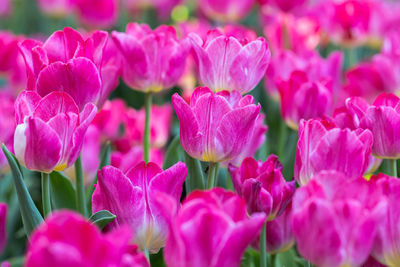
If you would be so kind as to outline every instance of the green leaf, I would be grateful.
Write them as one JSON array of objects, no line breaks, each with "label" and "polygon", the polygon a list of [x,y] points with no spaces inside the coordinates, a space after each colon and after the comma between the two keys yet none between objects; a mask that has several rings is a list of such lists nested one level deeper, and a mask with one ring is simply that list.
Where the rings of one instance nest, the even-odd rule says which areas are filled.
[{"label": "green leaf", "polygon": [[172,141],[168,147],[165,159],[164,158],[163,168],[164,170],[167,169],[175,164],[179,161],[181,160],[182,150],[180,143],[179,135],[177,135]]},{"label": "green leaf", "polygon": [[276,259],[275,266],[295,267],[299,266],[297,262],[297,259],[298,257],[294,249],[291,249],[285,252],[281,253],[280,253],[276,255]]},{"label": "green leaf", "polygon": [[203,172],[200,161],[191,157],[185,152],[184,151],[184,156],[186,165],[188,169],[188,176],[185,182],[186,188],[186,194],[188,194],[192,191],[196,190],[197,189],[203,190],[204,188],[204,179]]},{"label": "green leaf", "polygon": [[2,144],[2,149],[7,159],[10,166],[13,177],[13,179],[17,194],[22,218],[25,232],[28,237],[32,231],[41,223],[44,221],[40,213],[34,203],[24,182],[22,173],[21,168],[18,161],[10,151]]},{"label": "green leaf", "polygon": [[50,175],[50,185],[52,205],[55,210],[62,209],[67,209],[76,210],[76,194],[75,189],[72,183],[68,177],[59,172],[53,171]]},{"label": "green leaf", "polygon": [[102,229],[109,223],[113,221],[116,217],[116,216],[107,210],[101,210],[92,215],[89,219],[91,221],[95,224],[101,229]]}]

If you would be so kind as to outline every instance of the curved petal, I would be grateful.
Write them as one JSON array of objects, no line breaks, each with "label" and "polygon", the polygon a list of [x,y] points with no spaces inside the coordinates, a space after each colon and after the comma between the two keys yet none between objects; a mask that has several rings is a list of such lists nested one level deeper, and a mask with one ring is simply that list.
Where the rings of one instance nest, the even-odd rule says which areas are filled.
[{"label": "curved petal", "polygon": [[26,91],[21,92],[15,101],[14,105],[15,109],[16,119],[16,123],[19,124],[23,123],[25,117],[28,116],[32,115],[36,107],[41,100],[41,98],[36,92],[32,91],[28,91],[24,90]]},{"label": "curved petal", "polygon": [[73,99],[69,94],[63,92],[55,91],[57,92],[52,92],[45,96],[41,100],[37,105],[33,113],[33,116],[41,119],[46,122],[55,116],[61,113],[67,114],[68,113],[78,114],[79,110]]}]

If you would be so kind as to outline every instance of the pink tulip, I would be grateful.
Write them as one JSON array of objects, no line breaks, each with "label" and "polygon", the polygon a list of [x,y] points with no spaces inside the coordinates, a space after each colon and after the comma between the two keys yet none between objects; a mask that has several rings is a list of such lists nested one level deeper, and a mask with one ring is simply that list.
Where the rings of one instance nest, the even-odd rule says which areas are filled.
[{"label": "pink tulip", "polygon": [[[4,92],[0,92],[0,142],[5,144],[8,149],[12,151],[13,150],[14,136],[15,126],[16,128],[15,120],[14,99],[15,98]],[[0,174],[8,167],[8,163],[3,153],[0,153]]]},{"label": "pink tulip", "polygon": [[[361,115],[360,127],[364,129],[369,129],[372,133],[374,140],[372,151],[375,157],[395,159],[400,158],[400,135],[399,131],[400,123],[400,99],[395,95],[382,93],[375,99],[374,103],[365,110],[364,107],[365,114]],[[359,108],[361,114],[364,109]],[[357,105],[353,108],[356,109]]]},{"label": "pink tulip", "polygon": [[207,87],[199,87],[194,92],[188,105],[183,98],[176,94],[172,95],[172,101],[175,111],[180,122],[180,139],[182,147],[187,153],[193,157],[203,161],[216,162],[228,161],[236,157],[250,144],[256,121],[260,111],[260,105],[255,105],[253,97],[249,95],[242,97],[238,91],[229,92],[225,91],[214,93]]},{"label": "pink tulip", "polygon": [[[130,147],[129,150],[125,151],[125,148],[119,151],[117,146],[117,151],[112,151],[111,156],[111,165],[119,169],[123,172],[126,173],[131,167],[136,165],[143,161],[143,145],[135,145],[137,146]],[[154,163],[160,166],[163,164],[164,152],[160,149],[155,148],[151,148],[149,155],[149,160]]]},{"label": "pink tulip", "polygon": [[208,191],[195,191],[190,194],[183,203],[179,211],[177,204],[169,197],[162,194],[158,196],[158,204],[164,208],[164,214],[168,214],[169,232],[164,250],[164,258],[167,266],[174,267],[193,267],[208,266],[212,267],[221,266],[239,266],[241,258],[249,244],[255,240],[260,233],[262,227],[265,222],[265,215],[258,213],[248,217],[246,210],[246,204],[244,200],[233,193],[220,188],[215,188]]},{"label": "pink tulip", "polygon": [[12,1],[10,0],[2,0],[0,4],[0,17],[5,17],[11,15],[13,7],[12,6]]},{"label": "pink tulip", "polygon": [[96,28],[108,28],[116,23],[118,18],[118,0],[73,0],[78,13],[79,20],[84,24]]},{"label": "pink tulip", "polygon": [[372,249],[378,224],[387,209],[387,204],[381,193],[376,187],[374,183],[366,181],[363,177],[350,178],[341,173],[334,171],[323,172],[315,176],[307,185],[299,188],[296,192],[293,199],[293,214],[292,225],[299,253],[306,259],[318,266],[334,267],[345,266],[360,266],[368,257]]},{"label": "pink tulip", "polygon": [[279,9],[284,12],[292,12],[297,10],[301,8],[309,2],[308,0],[300,0],[296,1],[288,0],[259,0],[259,1],[261,5],[265,5],[269,7],[274,7]]},{"label": "pink tulip", "polygon": [[200,81],[206,86],[216,91],[227,90],[231,91],[236,90],[243,94],[248,92],[255,88],[264,75],[268,66],[270,58],[270,53],[267,42],[261,37],[253,41],[249,41],[246,39],[241,39],[242,43],[233,36],[228,36],[217,30],[209,32],[207,36],[204,40],[194,33],[189,35],[193,46],[196,62],[199,72]]},{"label": "pink tulip", "polygon": [[282,166],[276,155],[271,155],[265,162],[259,161],[249,157],[244,160],[239,168],[232,165],[229,166],[229,170],[235,190],[239,196],[242,196],[247,202],[247,209],[250,214],[257,212],[264,212],[268,218],[268,220],[272,220],[281,215],[291,200],[295,189],[296,181],[286,182],[282,174]]},{"label": "pink tulip", "polygon": [[74,8],[74,1],[76,0],[38,0],[38,5],[42,12],[55,17],[65,17],[73,12]]},{"label": "pink tulip", "polygon": [[41,224],[33,233],[29,239],[25,265],[27,267],[51,267],[55,266],[64,267],[70,266],[83,267],[111,267],[115,266],[134,267],[148,267],[150,266],[144,254],[137,252],[137,245],[130,245],[131,233],[128,228],[123,228],[103,235],[95,226],[80,215],[70,211],[55,211],[47,218],[45,223]]},{"label": "pink tulip", "polygon": [[238,21],[248,15],[252,8],[255,2],[254,0],[226,0],[228,1],[220,0],[201,0],[197,3],[200,9],[207,17],[217,21],[226,22],[233,22]]},{"label": "pink tulip", "polygon": [[108,33],[101,31],[96,31],[91,36],[86,39],[78,32],[70,28],[64,28],[64,30],[55,32],[43,43],[32,40],[27,40],[21,43],[20,50],[24,56],[27,69],[28,81],[28,90],[33,90],[43,97],[53,91],[65,91],[73,97],[80,110],[89,102],[97,103],[100,106],[105,100],[117,84],[119,66],[113,66],[115,62],[103,60],[103,54],[108,38]]},{"label": "pink tulip", "polygon": [[280,94],[281,106],[281,113],[283,118],[288,126],[296,130],[298,129],[298,125],[301,119],[321,118],[331,112],[332,106],[332,85],[326,80],[311,82],[308,78],[306,72],[298,71],[294,71],[290,76],[289,80],[278,83],[278,89]]},{"label": "pink tulip", "polygon": [[294,176],[297,181],[300,185],[305,185],[312,179],[314,175],[323,170],[334,170],[342,172],[349,177],[354,177],[363,176],[369,165],[369,158],[371,154],[373,139],[371,131],[359,129],[353,131],[349,129],[339,129],[334,123],[323,120],[312,119],[307,121],[303,120],[300,122],[299,133],[299,140],[297,146],[297,150],[295,163]]},{"label": "pink tulip", "polygon": [[235,166],[239,166],[246,157],[253,157],[256,153],[259,148],[264,144],[266,138],[266,134],[268,127],[265,123],[265,115],[262,113],[260,113],[256,120],[252,136],[248,145],[244,148],[240,154],[233,159],[229,161],[225,162],[223,162],[224,165],[228,165],[231,164]]},{"label": "pink tulip", "polygon": [[400,218],[400,209],[398,203],[400,188],[400,181],[396,178],[388,176],[384,174],[379,174],[379,175],[371,177],[371,180],[376,182],[376,186],[383,191],[384,194],[387,198],[389,207],[386,211],[386,213],[381,219],[378,228],[377,236],[372,254],[376,259],[387,266],[393,267],[398,265],[400,262],[400,251],[399,247],[400,241],[400,230],[397,223]]},{"label": "pink tulip", "polygon": [[78,107],[71,96],[64,92],[52,92],[42,98],[36,92],[28,91],[23,91],[16,100],[15,105],[17,126],[14,137],[14,148],[15,154],[22,164],[31,170],[39,171],[49,173],[54,170],[61,171],[75,163],[80,153],[86,131],[90,123],[96,114],[97,108],[91,102],[85,105],[82,112],[80,114]]},{"label": "pink tulip", "polygon": [[142,162],[129,170],[125,174],[120,170],[111,166],[107,166],[98,172],[98,182],[92,198],[93,213],[104,209],[108,210],[117,216],[115,220],[107,227],[116,228],[125,223],[130,226],[134,234],[134,243],[137,243],[141,250],[147,249],[152,253],[157,253],[164,244],[168,229],[166,220],[155,203],[157,195],[161,192],[167,194],[178,204],[181,196],[183,184],[187,174],[187,169],[184,163],[179,162],[170,168],[164,171],[153,162],[146,164]]},{"label": "pink tulip", "polygon": [[113,100],[105,102],[102,108],[96,115],[92,123],[94,125],[98,128],[101,134],[103,140],[101,141],[109,140],[113,141],[120,137],[121,137],[122,133],[120,132],[122,127],[124,127],[126,114],[127,110],[127,107],[125,103],[122,99],[113,99]]},{"label": "pink tulip", "polygon": [[175,85],[184,72],[186,59],[189,47],[186,41],[177,39],[176,32],[172,26],[168,26],[162,25],[153,31],[147,24],[129,23],[126,29],[126,33],[113,32],[112,36],[123,58],[122,69],[122,77],[126,84],[136,90],[148,92],[157,92],[171,87]]},{"label": "pink tulip", "polygon": [[4,249],[6,245],[7,239],[7,231],[6,227],[7,221],[7,213],[8,207],[7,209],[7,204],[3,203],[0,203],[0,255]]}]

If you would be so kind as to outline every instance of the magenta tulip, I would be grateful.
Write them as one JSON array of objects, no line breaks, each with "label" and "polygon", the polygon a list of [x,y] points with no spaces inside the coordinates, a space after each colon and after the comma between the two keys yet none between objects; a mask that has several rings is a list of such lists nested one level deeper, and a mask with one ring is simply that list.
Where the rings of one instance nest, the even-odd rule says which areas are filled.
[{"label": "magenta tulip", "polygon": [[235,191],[247,201],[247,209],[250,214],[257,212],[264,212],[268,218],[268,220],[274,220],[276,217],[281,215],[291,200],[295,189],[296,181],[286,182],[282,174],[282,166],[276,155],[271,155],[265,162],[259,161],[249,157],[244,160],[239,168],[232,165],[229,166],[229,171],[231,175]]},{"label": "magenta tulip", "polygon": [[251,10],[256,0],[200,0],[198,3],[200,10],[205,13],[207,17],[217,21],[228,22],[232,22],[237,21],[246,16]]},{"label": "magenta tulip", "polygon": [[137,267],[148,267],[150,266],[144,254],[137,252],[137,245],[130,245],[131,233],[128,228],[124,227],[110,233],[102,234],[95,226],[80,215],[70,211],[58,211],[53,213],[49,218],[34,231],[29,240],[25,264],[26,267],[52,267],[56,266],[63,267],[71,266],[78,267],[112,267],[116,266]]},{"label": "magenta tulip", "polygon": [[[131,169],[131,167],[136,165],[143,161],[143,147],[139,145],[133,146],[134,147],[129,146],[121,148],[121,144],[118,144],[117,150],[111,153],[110,164],[111,165],[119,169],[125,173]],[[160,166],[163,164],[164,152],[160,149],[155,148],[151,148],[149,152],[149,160],[154,163]]]},{"label": "magenta tulip", "polygon": [[186,198],[179,210],[177,204],[168,196],[161,194],[158,197],[158,203],[164,210],[164,214],[168,214],[169,232],[164,250],[164,258],[168,267],[200,267],[207,266],[211,267],[222,266],[239,266],[241,258],[249,244],[255,240],[260,233],[262,227],[265,222],[265,215],[258,213],[248,217],[246,210],[246,204],[244,200],[233,193],[220,188],[215,188],[208,191],[194,191]]},{"label": "magenta tulip", "polygon": [[81,22],[82,23],[93,28],[108,28],[116,23],[118,18],[118,0],[73,0],[76,9],[78,13],[78,17]]},{"label": "magenta tulip", "polygon": [[400,195],[400,181],[399,179],[382,174],[371,177],[371,181],[376,181],[376,186],[383,191],[383,195],[387,197],[389,207],[386,211],[386,213],[380,220],[377,236],[372,254],[377,260],[386,266],[394,267],[395,266],[399,266],[400,262],[400,229],[398,225],[398,222],[400,218],[400,207],[398,202]]},{"label": "magenta tulip", "polygon": [[381,93],[375,100],[372,105],[367,108],[364,115],[361,119],[360,124],[360,128],[368,129],[373,133],[374,140],[372,152],[376,157],[392,159],[400,159],[400,98],[393,94],[389,94]]},{"label": "magenta tulip", "polygon": [[229,92],[225,91],[214,93],[207,87],[199,87],[194,92],[190,101],[190,105],[186,103],[184,99],[177,94],[172,95],[172,102],[176,113],[180,122],[180,140],[183,148],[189,155],[202,161],[219,162],[230,160],[239,155],[250,143],[256,121],[260,111],[260,105],[255,105],[253,97],[249,95],[242,97],[238,91]]},{"label": "magenta tulip", "polygon": [[186,41],[177,39],[176,32],[172,26],[168,26],[162,25],[153,31],[147,24],[129,23],[126,28],[126,33],[117,32],[113,31],[112,36],[123,58],[122,69],[122,77],[125,83],[133,89],[146,92],[158,92],[163,89],[167,89],[175,85],[184,72],[186,59],[187,55],[189,51],[189,47]]},{"label": "magenta tulip", "polygon": [[349,129],[339,129],[334,123],[323,120],[312,119],[307,121],[303,120],[300,122],[299,133],[299,140],[297,146],[294,174],[295,178],[300,185],[305,185],[312,179],[314,175],[323,170],[334,170],[339,171],[350,177],[354,177],[363,176],[369,165],[369,158],[371,154],[373,139],[371,132],[367,130],[358,129],[353,131]]},{"label": "magenta tulip", "polygon": [[92,198],[93,213],[104,209],[108,210],[117,216],[115,220],[106,227],[117,228],[121,225],[125,224],[131,227],[134,237],[134,243],[137,243],[141,250],[147,250],[151,253],[157,253],[164,245],[168,229],[167,223],[165,218],[155,203],[157,195],[161,192],[167,194],[178,204],[181,196],[183,184],[187,174],[187,169],[184,163],[179,162],[170,168],[164,171],[153,162],[146,164],[142,162],[129,170],[125,174],[120,170],[111,166],[107,166],[98,172],[98,182]]},{"label": "magenta tulip", "polygon": [[7,204],[3,203],[0,203],[0,254],[4,249],[6,245],[7,239],[7,231],[6,227],[7,221],[7,213],[8,207],[7,209]]},{"label": "magenta tulip", "polygon": [[48,94],[43,98],[35,92],[29,91],[23,91],[16,100],[15,105],[17,126],[14,137],[14,148],[15,154],[19,161],[28,169],[48,173],[54,170],[60,171],[74,164],[80,153],[86,131],[97,111],[96,105],[89,103],[85,105],[81,114],[72,97],[65,92],[52,92]]},{"label": "magenta tulip", "polygon": [[217,92],[223,90],[227,90],[231,91],[236,90],[244,94],[254,89],[259,82],[264,76],[270,60],[270,53],[267,42],[261,37],[253,41],[248,41],[247,39],[239,40],[232,36],[228,36],[217,30],[213,30],[208,33],[206,38],[203,41],[198,35],[193,33],[189,35],[193,47],[197,65],[199,72],[199,78],[203,85],[208,87]]},{"label": "magenta tulip", "polygon": [[379,221],[383,218],[387,204],[381,193],[376,187],[374,183],[366,181],[363,177],[350,178],[341,173],[334,171],[324,171],[315,176],[307,185],[297,189],[293,199],[293,214],[292,225],[298,250],[301,255],[315,265],[327,267],[352,266],[360,266],[370,255]]},{"label": "magenta tulip", "polygon": [[321,118],[331,112],[333,99],[332,92],[332,85],[325,81],[320,81],[310,82],[307,76],[306,72],[298,71],[294,71],[290,76],[289,80],[280,82],[278,85],[278,89],[280,94],[281,106],[281,113],[283,118],[288,126],[296,130],[298,129],[298,125],[301,119]]},{"label": "magenta tulip", "polygon": [[28,78],[28,90],[33,90],[43,97],[53,91],[64,91],[72,96],[80,110],[89,102],[97,103],[100,106],[105,100],[117,84],[119,66],[114,66],[115,62],[103,60],[103,54],[108,38],[108,33],[101,31],[96,31],[91,36],[86,39],[78,32],[70,28],[64,28],[64,30],[55,32],[43,43],[33,40],[26,40],[20,44],[20,49],[24,57],[26,65]]},{"label": "magenta tulip", "polygon": [[[0,92],[0,142],[5,144],[9,150],[13,151],[14,135],[16,125],[15,120],[15,115],[14,104],[15,98],[10,95],[4,92]],[[3,153],[0,153],[0,174],[8,167],[8,163]]]}]

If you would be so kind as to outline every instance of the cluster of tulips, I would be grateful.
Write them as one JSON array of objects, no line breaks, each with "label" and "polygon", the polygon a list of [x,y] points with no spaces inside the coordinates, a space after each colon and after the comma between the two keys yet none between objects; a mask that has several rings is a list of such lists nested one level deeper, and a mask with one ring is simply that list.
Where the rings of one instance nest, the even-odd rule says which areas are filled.
[{"label": "cluster of tulips", "polygon": [[[323,0],[319,1],[249,0],[201,0],[185,3],[178,0],[39,0],[36,5],[47,15],[72,19],[87,29],[68,27],[52,32],[48,37],[40,35],[24,36],[0,30],[0,140],[2,144],[0,159],[0,266],[59,267],[128,267],[167,266],[172,267],[241,266],[400,267],[400,180],[397,173],[400,156],[400,40],[400,3],[384,0]],[[126,29],[113,28],[109,33],[103,29],[115,27],[125,7],[136,20],[145,20],[149,11],[157,11],[149,23],[125,22]],[[0,17],[14,14],[11,0],[0,0]],[[168,20],[172,11],[173,25],[148,26],[155,21]],[[187,21],[191,12],[198,16]],[[250,22],[257,14],[259,22]]]}]

